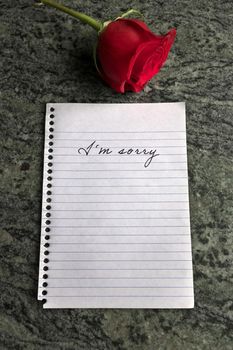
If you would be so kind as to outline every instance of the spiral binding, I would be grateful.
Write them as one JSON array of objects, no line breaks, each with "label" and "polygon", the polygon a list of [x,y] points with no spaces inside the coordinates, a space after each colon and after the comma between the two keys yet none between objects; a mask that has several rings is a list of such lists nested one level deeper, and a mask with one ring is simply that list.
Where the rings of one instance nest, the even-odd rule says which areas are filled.
[{"label": "spiral binding", "polygon": [[[53,149],[52,147],[53,145],[54,120],[53,120],[55,116],[54,113],[55,109],[52,107],[50,108],[49,121],[49,139],[48,146],[49,146],[48,150],[49,156],[48,154],[47,175],[47,183],[46,188],[47,186],[46,199],[47,204],[46,207],[46,214],[45,229],[44,229],[46,233],[44,237],[45,242],[44,243],[43,247],[44,247],[43,253],[44,257],[43,262],[43,271],[45,272],[42,277],[43,280],[42,285],[43,289],[42,291],[42,295],[46,297],[47,293],[46,287],[48,287],[48,282],[46,281],[48,278],[48,272],[47,272],[49,269],[48,265],[49,261],[48,257],[49,253],[49,246],[50,234],[49,234],[51,230],[50,227],[51,222],[49,218],[51,217],[51,212],[50,214],[51,206],[50,202],[51,204],[52,198],[51,200],[52,190],[51,192],[52,184],[51,185],[53,169],[52,171],[53,163],[52,164],[53,156],[52,157]],[[46,298],[45,297],[42,301],[44,303],[48,302]]]}]

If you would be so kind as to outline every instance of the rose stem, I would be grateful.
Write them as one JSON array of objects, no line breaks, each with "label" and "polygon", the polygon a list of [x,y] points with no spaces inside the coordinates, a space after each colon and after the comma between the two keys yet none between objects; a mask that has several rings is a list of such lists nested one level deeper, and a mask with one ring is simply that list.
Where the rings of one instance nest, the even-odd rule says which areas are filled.
[{"label": "rose stem", "polygon": [[57,9],[74,17],[89,25],[95,29],[95,30],[99,31],[101,30],[103,26],[102,23],[87,15],[83,13],[76,11],[65,6],[56,2],[57,1],[51,0],[41,0],[41,4],[42,3]]}]

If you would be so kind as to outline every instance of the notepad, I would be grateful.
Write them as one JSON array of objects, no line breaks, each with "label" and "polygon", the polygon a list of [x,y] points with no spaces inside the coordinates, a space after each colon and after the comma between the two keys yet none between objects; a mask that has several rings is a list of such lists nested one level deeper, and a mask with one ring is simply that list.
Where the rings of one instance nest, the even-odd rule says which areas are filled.
[{"label": "notepad", "polygon": [[38,299],[43,301],[43,308],[193,308],[194,302],[189,203],[186,138],[185,103],[100,104],[81,103],[67,104],[51,103],[46,106],[42,212]]}]

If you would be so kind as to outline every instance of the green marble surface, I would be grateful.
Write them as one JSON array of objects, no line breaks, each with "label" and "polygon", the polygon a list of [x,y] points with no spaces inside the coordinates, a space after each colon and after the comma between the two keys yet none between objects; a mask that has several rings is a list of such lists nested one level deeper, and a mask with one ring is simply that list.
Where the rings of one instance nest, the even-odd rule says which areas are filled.
[{"label": "green marble surface", "polygon": [[[92,46],[96,36],[92,29],[52,9],[33,7],[33,0],[0,0],[0,140],[1,150],[0,225],[0,349],[91,350],[129,350],[192,350],[196,349],[233,350],[232,218],[233,208],[232,140],[233,128],[233,5],[232,1],[207,0],[203,1],[173,0],[121,1],[82,1],[68,0],[64,3],[98,18],[113,18],[132,7],[142,11],[151,29],[158,33],[164,33],[175,25],[178,30],[177,39],[165,66],[141,93],[117,94],[100,81],[92,61]],[[45,104],[49,102],[165,102],[186,100],[191,219],[195,288],[195,309],[188,310],[43,310],[41,303],[36,300],[40,233],[40,220]]]}]

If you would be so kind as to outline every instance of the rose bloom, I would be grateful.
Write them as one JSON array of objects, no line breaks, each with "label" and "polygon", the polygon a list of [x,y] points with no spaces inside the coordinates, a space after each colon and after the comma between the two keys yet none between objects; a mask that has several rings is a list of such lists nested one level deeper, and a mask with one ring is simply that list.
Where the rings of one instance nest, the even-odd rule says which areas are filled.
[{"label": "rose bloom", "polygon": [[165,62],[176,35],[176,29],[171,30],[165,35],[161,36],[153,34],[145,23],[136,19],[125,19],[121,18],[111,22],[106,26],[100,34],[97,46],[97,51],[98,67],[103,80],[114,89],[118,92],[123,93],[126,91],[132,91],[137,92],[141,91],[147,82],[158,72]]}]

